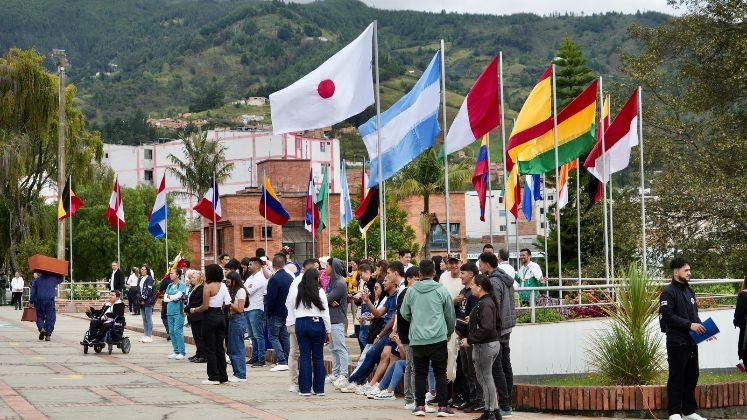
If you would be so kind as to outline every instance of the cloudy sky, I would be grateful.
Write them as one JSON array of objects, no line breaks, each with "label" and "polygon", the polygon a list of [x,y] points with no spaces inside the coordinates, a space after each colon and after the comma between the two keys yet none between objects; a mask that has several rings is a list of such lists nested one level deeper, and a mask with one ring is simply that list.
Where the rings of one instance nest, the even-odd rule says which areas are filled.
[{"label": "cloudy sky", "polygon": [[[451,12],[497,14],[510,14],[528,12],[543,15],[566,11],[579,13],[583,12],[587,14],[611,11],[634,13],[638,10],[643,11],[656,11],[671,14],[679,14],[683,12],[667,5],[667,0],[629,0],[618,2],[599,0],[526,0],[522,1],[512,0],[361,0],[365,3],[373,7],[384,9],[401,9],[437,12],[444,10]],[[306,3],[312,0],[299,0]]]}]

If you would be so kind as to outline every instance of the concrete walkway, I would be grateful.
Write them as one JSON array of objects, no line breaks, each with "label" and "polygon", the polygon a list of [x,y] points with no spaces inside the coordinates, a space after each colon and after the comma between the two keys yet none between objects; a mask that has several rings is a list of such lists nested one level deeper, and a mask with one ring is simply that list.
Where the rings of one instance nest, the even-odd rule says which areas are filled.
[{"label": "concrete walkway", "polygon": [[[4,305],[0,310],[0,419],[42,419],[46,418],[63,419],[99,418],[106,419],[132,418],[143,419],[247,418],[274,419],[407,419],[415,417],[403,409],[404,401],[375,401],[353,394],[343,394],[328,388],[326,396],[304,398],[287,391],[289,381],[286,372],[271,373],[268,369],[248,369],[248,383],[204,386],[199,382],[206,378],[205,365],[167,359],[172,347],[166,340],[155,336],[153,343],[139,343],[140,334],[127,332],[133,342],[131,353],[126,355],[117,350],[111,355],[90,353],[85,356],[79,343],[89,323],[78,315],[59,315],[51,342],[38,341],[35,323],[20,322],[21,312]],[[515,413],[514,419],[574,418],[531,413]],[[187,353],[194,354],[194,347],[188,344]],[[472,418],[477,416],[461,414],[457,418]]]}]

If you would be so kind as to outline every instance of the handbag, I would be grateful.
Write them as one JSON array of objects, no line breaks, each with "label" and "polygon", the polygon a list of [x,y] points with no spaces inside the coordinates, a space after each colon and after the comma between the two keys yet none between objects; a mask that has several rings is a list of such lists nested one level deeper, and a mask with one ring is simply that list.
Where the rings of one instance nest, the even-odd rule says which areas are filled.
[{"label": "handbag", "polygon": [[36,322],[37,318],[37,312],[35,307],[31,306],[26,306],[23,311],[21,321],[23,321]]}]

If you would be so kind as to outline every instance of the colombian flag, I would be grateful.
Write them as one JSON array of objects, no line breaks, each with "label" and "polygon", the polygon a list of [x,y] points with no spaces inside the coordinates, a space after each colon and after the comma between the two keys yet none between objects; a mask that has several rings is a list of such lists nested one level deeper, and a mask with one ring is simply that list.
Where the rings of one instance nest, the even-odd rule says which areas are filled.
[{"label": "colombian flag", "polygon": [[260,201],[259,208],[260,215],[265,218],[270,222],[279,225],[283,225],[288,222],[290,217],[289,215],[280,202],[278,197],[268,178],[265,178]]},{"label": "colombian flag", "polygon": [[72,217],[78,210],[84,206],[84,204],[80,198],[76,196],[74,192],[71,189],[71,178],[68,178],[61,195],[58,205],[58,220],[62,220],[68,217]]},{"label": "colombian flag", "polygon": [[480,220],[484,222],[485,220],[486,197],[487,191],[487,185],[489,173],[488,156],[488,148],[489,134],[486,133],[482,138],[482,141],[478,157],[472,179],[472,183],[476,190],[480,205]]}]

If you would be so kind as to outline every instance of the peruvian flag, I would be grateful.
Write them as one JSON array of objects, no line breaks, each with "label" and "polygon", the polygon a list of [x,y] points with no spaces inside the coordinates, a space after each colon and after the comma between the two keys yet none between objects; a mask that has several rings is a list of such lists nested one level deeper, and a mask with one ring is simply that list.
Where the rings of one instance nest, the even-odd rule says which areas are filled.
[{"label": "peruvian flag", "polygon": [[214,176],[213,178],[212,186],[193,209],[199,214],[206,218],[211,220],[220,221],[222,217],[222,213],[220,201],[220,197],[218,189],[218,185]]},{"label": "peruvian flag", "polygon": [[291,85],[269,96],[273,129],[274,134],[288,133],[327,127],[360,113],[374,103],[374,97],[372,73],[372,47],[374,27],[373,22],[363,33],[316,69]]},{"label": "peruvian flag", "polygon": [[496,127],[500,125],[500,115],[498,73],[498,63],[499,57],[495,57],[479,77],[469,92],[462,105],[447,134],[445,142],[445,153],[449,154],[460,150],[468,146]]},{"label": "peruvian flag", "polygon": [[105,213],[105,216],[110,224],[118,230],[121,230],[125,224],[125,218],[120,187],[118,183],[118,178],[115,178],[115,182],[112,194],[111,194],[108,208]]},{"label": "peruvian flag", "polygon": [[313,238],[316,238],[318,228],[320,224],[320,214],[316,202],[316,188],[313,179],[313,170],[311,170],[309,179],[305,218],[305,229],[311,233]]},{"label": "peruvian flag", "polygon": [[612,174],[620,171],[629,166],[631,149],[638,145],[639,89],[638,87],[604,133],[604,148],[601,141],[597,142],[589,154],[584,164],[588,171],[603,183],[608,182]]}]

